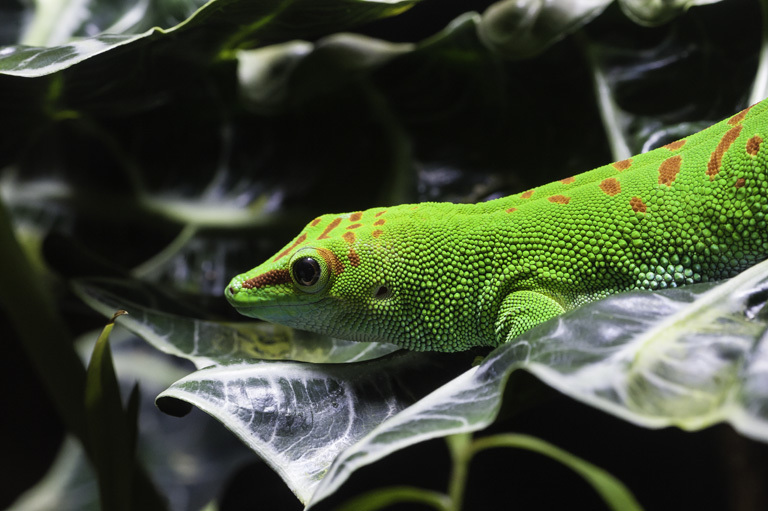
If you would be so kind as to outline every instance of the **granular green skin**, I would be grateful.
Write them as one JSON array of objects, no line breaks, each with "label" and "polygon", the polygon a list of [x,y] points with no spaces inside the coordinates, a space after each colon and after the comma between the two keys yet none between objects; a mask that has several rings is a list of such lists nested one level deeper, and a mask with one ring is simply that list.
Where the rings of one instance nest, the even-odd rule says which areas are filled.
[{"label": "granular green skin", "polygon": [[225,292],[228,299],[242,314],[281,324],[351,340],[390,342],[411,350],[457,351],[480,345],[496,346],[561,313],[610,294],[633,289],[653,290],[731,277],[768,257],[768,196],[767,169],[768,101],[764,101],[688,138],[638,156],[512,196],[478,204],[421,203],[322,216],[314,220],[280,252],[261,265],[233,279]]}]

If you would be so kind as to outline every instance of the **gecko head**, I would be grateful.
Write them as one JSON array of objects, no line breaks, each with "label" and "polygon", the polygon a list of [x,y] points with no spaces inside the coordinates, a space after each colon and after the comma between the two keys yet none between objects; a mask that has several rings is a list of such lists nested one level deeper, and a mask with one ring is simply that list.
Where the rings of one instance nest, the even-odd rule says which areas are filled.
[{"label": "gecko head", "polygon": [[381,235],[367,236],[363,233],[362,213],[344,215],[327,215],[314,220],[291,242],[276,255],[257,267],[232,279],[225,291],[226,298],[241,314],[284,325],[354,340],[385,340],[373,330],[382,323],[375,319],[394,305],[391,301],[396,299],[386,276],[386,266],[375,255],[382,252]]},{"label": "gecko head", "polygon": [[303,305],[317,304],[328,296],[328,292],[333,286],[335,276],[339,271],[340,262],[331,249],[323,247],[303,247],[281,261],[268,261],[246,273],[236,276],[226,288],[225,295],[229,302],[240,312],[249,316],[276,321],[285,315],[291,316]]}]

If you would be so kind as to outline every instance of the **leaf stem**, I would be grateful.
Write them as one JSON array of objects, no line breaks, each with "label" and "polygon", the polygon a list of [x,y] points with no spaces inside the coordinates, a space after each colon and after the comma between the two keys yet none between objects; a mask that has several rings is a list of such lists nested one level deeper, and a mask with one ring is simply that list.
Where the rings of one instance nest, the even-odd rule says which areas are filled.
[{"label": "leaf stem", "polygon": [[452,509],[448,497],[442,493],[415,487],[405,486],[395,486],[373,490],[365,493],[348,501],[336,509],[336,511],[374,511],[385,508],[393,504],[406,502],[421,503],[432,507],[440,511],[449,511]]},{"label": "leaf stem", "polygon": [[474,453],[472,447],[472,437],[470,433],[461,433],[446,437],[446,441],[448,445],[452,460],[452,471],[448,489],[448,494],[451,511],[459,511],[463,505],[464,493],[468,474],[469,464]]},{"label": "leaf stem", "polygon": [[612,509],[616,511],[642,511],[642,507],[623,483],[604,470],[541,439],[527,435],[517,434],[500,434],[475,440],[472,445],[470,456],[484,449],[502,447],[523,448],[547,456],[571,469],[585,479],[608,505]]},{"label": "leaf stem", "polygon": [[595,95],[598,105],[600,114],[611,150],[613,159],[617,161],[629,158],[632,154],[625,136],[622,125],[623,115],[614,100],[612,90],[607,78],[600,65],[597,49],[590,41],[583,31],[574,32],[574,38],[579,45],[592,73]]}]

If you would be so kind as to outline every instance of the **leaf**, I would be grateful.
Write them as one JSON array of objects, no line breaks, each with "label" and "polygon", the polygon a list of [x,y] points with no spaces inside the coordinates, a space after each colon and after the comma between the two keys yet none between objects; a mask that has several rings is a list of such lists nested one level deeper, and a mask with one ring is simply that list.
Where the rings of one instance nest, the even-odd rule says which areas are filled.
[{"label": "leaf", "polygon": [[137,507],[150,510],[166,509],[164,503],[154,486],[137,465],[135,459],[136,424],[138,405],[138,394],[135,386],[128,403],[127,413],[123,407],[108,340],[114,324],[114,319],[126,311],[118,311],[102,332],[95,345],[86,375],[85,402],[85,416],[90,457],[98,476],[100,500],[102,509],[129,510]]},{"label": "leaf", "polygon": [[135,2],[113,2],[102,0],[84,2],[80,0],[49,0],[35,2],[34,8],[27,9],[27,22],[20,41],[22,45],[48,47],[65,44],[72,39],[92,37],[103,33],[128,35],[144,32],[153,27],[166,29],[181,23],[203,5],[208,0],[142,0]]},{"label": "leaf", "polygon": [[[341,4],[332,0],[275,0],[255,2],[244,0],[210,0],[187,19],[167,29],[153,28],[138,34],[103,34],[50,47],[40,47],[19,45],[0,48],[0,74],[25,77],[39,77],[60,71],[125,45],[130,45],[129,51],[133,51],[160,40],[171,42],[162,51],[180,50],[186,45],[196,47],[199,54],[211,57],[218,54],[228,58],[229,52],[244,47],[255,46],[336,31],[345,27],[397,14],[411,7],[417,0],[350,0]],[[48,40],[42,36],[33,36],[34,41]],[[36,30],[46,31],[45,27]]]},{"label": "leaf", "polygon": [[272,111],[279,107],[284,108],[287,100],[296,101],[297,91],[293,87],[302,87],[298,77],[307,68],[321,63],[324,67],[345,72],[329,73],[320,79],[328,83],[314,81],[302,94],[320,94],[329,88],[335,88],[340,82],[352,80],[356,76],[370,73],[390,60],[414,50],[415,45],[407,43],[392,43],[357,34],[338,33],[325,37],[313,44],[305,41],[292,41],[251,50],[238,51],[238,77],[241,93],[249,107],[263,111]]},{"label": "leaf", "polygon": [[6,270],[0,272],[0,305],[10,321],[9,333],[17,337],[31,363],[41,377],[41,382],[52,400],[58,414],[69,430],[82,441],[85,441],[85,425],[83,399],[85,384],[85,369],[72,347],[72,342],[65,322],[58,310],[40,268],[35,268],[29,256],[25,253],[13,228],[11,218],[4,204],[0,200],[0,246],[4,247],[0,253],[0,267]]},{"label": "leaf", "polygon": [[0,48],[0,74],[29,78],[45,76],[65,69],[89,59],[128,44],[152,37],[158,31],[150,30],[142,34],[134,35],[112,35],[106,34],[53,47],[40,47],[16,45]]},{"label": "leaf", "polygon": [[639,24],[650,26],[660,25],[669,21],[683,12],[692,6],[716,3],[722,0],[665,0],[661,1],[657,0],[652,1],[644,0],[617,0],[625,14]]},{"label": "leaf", "polygon": [[556,42],[589,22],[603,11],[614,0],[563,0],[556,2],[550,2],[539,0],[504,0],[491,5],[485,12],[479,27],[479,37],[489,48],[502,54],[506,57],[518,59],[531,57],[543,51]]},{"label": "leaf", "polygon": [[[354,444],[376,426],[399,413],[441,382],[453,376],[470,362],[468,357],[452,357],[452,362],[443,354],[398,352],[388,357],[354,364],[309,364],[267,361],[208,368],[196,372],[180,380],[158,396],[157,405],[164,411],[174,414],[184,413],[189,406],[184,407],[177,400],[192,404],[220,420],[274,469],[301,501],[306,503],[338,454]],[[420,377],[427,372],[431,375],[429,381]]]},{"label": "leaf", "polygon": [[[768,385],[764,336],[768,323],[764,314],[755,313],[765,302],[768,283],[768,262],[764,262],[705,293],[686,288],[659,295],[635,293],[624,296],[622,300],[609,301],[594,312],[602,328],[595,330],[586,315],[577,315],[570,323],[571,336],[546,336],[529,344],[530,354],[525,367],[559,391],[647,428],[673,425],[691,430],[704,428],[722,421],[730,422],[737,430],[760,441],[768,442]],[[554,335],[557,324],[549,331]]]},{"label": "leaf", "polygon": [[[219,423],[204,413],[193,414],[180,421],[159,411],[154,403],[155,396],[175,381],[185,376],[190,371],[190,364],[159,353],[141,339],[131,334],[118,325],[110,334],[109,345],[122,391],[129,390],[137,381],[141,382],[139,425],[138,457],[167,501],[170,510],[199,509],[215,495],[220,494],[229,483],[232,476],[246,463],[255,463],[256,456]],[[80,442],[69,434],[55,460],[43,480],[23,494],[9,509],[16,511],[45,510],[70,511],[99,510],[97,480]],[[78,352],[87,360],[93,350],[99,332],[89,332],[77,341]],[[140,505],[135,505],[133,509],[146,509]]]},{"label": "leaf", "polygon": [[44,477],[39,481],[37,485],[29,489],[7,508],[6,511],[23,511],[56,509],[60,511],[96,511],[100,510],[95,474],[78,440],[73,435],[67,435],[64,440],[57,456]]},{"label": "leaf", "polygon": [[389,487],[379,488],[367,492],[346,502],[342,505],[336,508],[336,511],[373,511],[387,508],[398,504],[402,505],[406,503],[419,503],[425,506],[429,506],[440,511],[452,509],[450,499],[445,495],[435,491],[415,487],[405,487]]},{"label": "leaf", "polygon": [[[155,291],[149,286],[142,287],[136,282],[111,279],[83,279],[73,283],[74,290],[87,304],[107,317],[117,308],[125,309],[130,313],[118,319],[119,324],[147,341],[161,351],[190,360],[199,368],[215,365],[231,364],[248,360],[290,360],[320,362],[345,362],[362,361],[386,355],[399,349],[393,345],[373,343],[357,343],[306,332],[295,331],[289,328],[267,323],[251,321],[237,323],[208,320],[166,312],[178,309],[180,301],[173,303],[171,298]],[[196,311],[186,310],[190,315]]]}]

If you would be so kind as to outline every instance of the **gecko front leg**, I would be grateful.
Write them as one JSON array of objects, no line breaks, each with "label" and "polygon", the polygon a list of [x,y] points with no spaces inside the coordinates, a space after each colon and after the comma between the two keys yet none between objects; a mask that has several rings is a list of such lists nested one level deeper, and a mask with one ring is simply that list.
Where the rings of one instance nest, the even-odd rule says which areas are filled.
[{"label": "gecko front leg", "polygon": [[564,306],[552,298],[539,292],[527,291],[514,291],[505,297],[499,309],[495,325],[496,340],[498,345],[505,343],[533,327],[565,312]]}]

